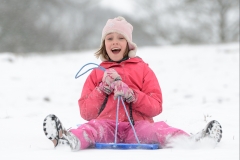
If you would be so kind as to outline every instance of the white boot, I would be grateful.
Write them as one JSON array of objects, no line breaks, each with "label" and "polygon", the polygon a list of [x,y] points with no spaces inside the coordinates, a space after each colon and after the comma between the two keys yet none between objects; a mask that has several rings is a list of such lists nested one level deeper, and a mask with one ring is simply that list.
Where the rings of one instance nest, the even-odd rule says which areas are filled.
[{"label": "white boot", "polygon": [[72,151],[76,151],[80,150],[80,145],[81,147],[80,141],[75,135],[68,131],[64,128],[61,122],[58,118],[58,117],[52,114],[50,114],[44,119],[43,126],[43,130],[47,138],[51,140],[54,144],[55,148],[56,147],[59,145],[66,145],[70,146],[70,147]]},{"label": "white boot", "polygon": [[198,141],[203,138],[208,137],[213,138],[216,142],[220,142],[220,141],[222,137],[222,128],[219,122],[215,120],[213,120],[209,122],[204,129],[197,133],[197,134],[191,136],[197,141]]}]

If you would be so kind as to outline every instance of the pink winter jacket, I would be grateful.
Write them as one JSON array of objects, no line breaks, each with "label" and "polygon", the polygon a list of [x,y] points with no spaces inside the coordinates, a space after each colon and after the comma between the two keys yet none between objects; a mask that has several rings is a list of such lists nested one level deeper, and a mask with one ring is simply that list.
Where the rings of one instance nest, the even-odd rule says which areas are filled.
[{"label": "pink winter jacket", "polygon": [[[159,83],[153,71],[149,68],[148,64],[144,62],[140,57],[134,57],[136,58],[131,58],[120,63],[112,62],[102,62],[100,65],[106,69],[110,68],[114,68],[119,74],[122,78],[122,81],[126,83],[134,92],[137,100],[132,104],[132,116],[134,121],[145,120],[153,122],[153,117],[159,115],[162,111],[162,95]],[[99,69],[94,69],[90,74],[86,80],[84,84],[81,96],[78,102],[82,118],[88,121],[95,119],[105,119],[116,120],[116,116],[117,100],[114,100],[114,93],[110,94],[106,103],[105,107],[101,113],[99,113],[101,107],[106,96],[106,94],[100,91],[98,88],[103,76],[103,71]],[[119,122],[129,121],[125,113],[123,106],[120,100],[119,115]],[[125,102],[125,104],[129,113],[129,104]]]}]

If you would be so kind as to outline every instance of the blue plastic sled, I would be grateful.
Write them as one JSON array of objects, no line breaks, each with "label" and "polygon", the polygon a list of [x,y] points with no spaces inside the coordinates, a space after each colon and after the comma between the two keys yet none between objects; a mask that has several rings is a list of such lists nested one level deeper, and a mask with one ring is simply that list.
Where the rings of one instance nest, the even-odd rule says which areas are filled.
[{"label": "blue plastic sled", "polygon": [[150,149],[148,150],[160,149],[160,148],[159,144],[134,144],[118,143],[96,143],[95,146],[97,149],[120,149],[124,150],[127,149],[125,150],[130,149]]}]

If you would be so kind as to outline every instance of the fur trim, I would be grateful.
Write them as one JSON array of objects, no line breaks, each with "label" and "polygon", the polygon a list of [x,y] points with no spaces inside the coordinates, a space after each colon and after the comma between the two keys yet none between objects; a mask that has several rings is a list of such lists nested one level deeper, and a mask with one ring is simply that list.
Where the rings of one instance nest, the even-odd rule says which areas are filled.
[{"label": "fur trim", "polygon": [[135,50],[131,50],[131,52],[130,50],[128,54],[129,58],[133,58],[137,55],[136,54]]}]

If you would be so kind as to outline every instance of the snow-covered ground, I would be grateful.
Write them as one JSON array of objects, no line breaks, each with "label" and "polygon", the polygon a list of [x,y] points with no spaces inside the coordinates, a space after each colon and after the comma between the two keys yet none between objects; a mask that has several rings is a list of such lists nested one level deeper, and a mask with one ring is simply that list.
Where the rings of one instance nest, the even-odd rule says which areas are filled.
[{"label": "snow-covered ground", "polygon": [[155,121],[165,121],[170,125],[184,130],[190,133],[196,133],[205,126],[208,121],[215,119],[219,121],[223,128],[223,137],[220,143],[216,147],[204,141],[193,144],[188,143],[183,140],[175,144],[175,148],[156,150],[106,150],[88,149],[77,152],[71,152],[69,147],[54,149],[52,144],[45,136],[42,129],[42,123],[45,116],[51,113],[56,114],[61,120],[66,128],[85,122],[80,116],[77,102],[81,92],[82,87],[88,73],[75,80],[75,75],[80,68],[85,64],[91,62],[100,64],[100,60],[95,59],[94,54],[95,50],[79,53],[48,54],[43,56],[36,54],[29,56],[18,56],[8,53],[0,53],[0,60],[0,140],[0,160],[6,160],[61,159],[68,160],[81,159],[113,160],[142,159],[183,160],[227,160],[239,160],[239,43],[234,44],[217,45],[205,46],[179,46],[151,47],[139,48],[137,54],[145,60],[155,72],[158,78],[163,94],[163,112],[159,116],[155,117]]}]

